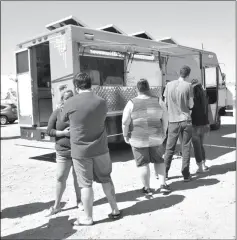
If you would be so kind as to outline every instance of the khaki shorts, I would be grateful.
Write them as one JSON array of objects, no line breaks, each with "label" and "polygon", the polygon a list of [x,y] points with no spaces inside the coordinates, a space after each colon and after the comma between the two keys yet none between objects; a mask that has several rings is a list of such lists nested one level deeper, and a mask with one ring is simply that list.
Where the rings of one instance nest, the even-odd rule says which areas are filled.
[{"label": "khaki shorts", "polygon": [[110,175],[112,171],[112,163],[111,161],[109,152],[92,158],[89,158],[73,159],[73,164],[76,174],[79,186],[79,187],[83,188],[87,188],[92,186],[93,181],[95,181],[98,183],[106,183],[111,182],[111,177]]},{"label": "khaki shorts", "polygon": [[146,165],[150,163],[164,163],[164,159],[162,157],[163,153],[163,149],[162,148],[157,146],[158,147],[152,147],[138,148],[132,147],[133,154],[136,162],[137,167],[145,166]]}]

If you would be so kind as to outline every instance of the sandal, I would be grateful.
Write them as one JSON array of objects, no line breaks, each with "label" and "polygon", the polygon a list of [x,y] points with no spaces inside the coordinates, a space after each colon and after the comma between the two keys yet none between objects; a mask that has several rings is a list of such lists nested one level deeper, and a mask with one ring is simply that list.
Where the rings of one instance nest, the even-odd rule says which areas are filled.
[{"label": "sandal", "polygon": [[108,215],[109,218],[113,220],[117,220],[121,218],[122,216],[122,212],[121,210],[118,214],[114,214],[112,213]]},{"label": "sandal", "polygon": [[52,206],[49,210],[48,215],[47,213],[46,217],[54,215],[60,212],[61,212],[61,207],[57,209],[53,207]]}]

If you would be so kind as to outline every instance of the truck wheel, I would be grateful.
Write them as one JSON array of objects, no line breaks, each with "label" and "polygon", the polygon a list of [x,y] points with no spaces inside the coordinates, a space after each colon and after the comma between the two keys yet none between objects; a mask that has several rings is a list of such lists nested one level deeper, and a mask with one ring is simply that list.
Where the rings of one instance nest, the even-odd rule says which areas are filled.
[{"label": "truck wheel", "polygon": [[8,120],[6,116],[1,116],[1,125],[6,125],[7,124]]},{"label": "truck wheel", "polygon": [[218,114],[217,119],[215,124],[213,124],[210,126],[211,130],[216,130],[220,129],[221,123],[221,117],[219,113]]}]

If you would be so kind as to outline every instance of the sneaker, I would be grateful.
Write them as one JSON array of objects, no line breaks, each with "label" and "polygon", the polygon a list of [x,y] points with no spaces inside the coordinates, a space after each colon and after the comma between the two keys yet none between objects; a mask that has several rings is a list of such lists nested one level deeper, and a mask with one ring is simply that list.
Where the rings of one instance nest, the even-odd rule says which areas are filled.
[{"label": "sneaker", "polygon": [[61,208],[57,208],[51,207],[46,215],[46,217],[48,217],[56,214],[60,212],[61,212]]},{"label": "sneaker", "polygon": [[142,192],[147,196],[152,196],[153,194],[150,188],[147,188],[143,187]]},{"label": "sneaker", "polygon": [[208,167],[204,165],[203,167],[203,171],[209,171],[209,167]]},{"label": "sneaker", "polygon": [[80,211],[84,211],[84,207],[82,202],[79,202],[77,206]]},{"label": "sneaker", "polygon": [[171,192],[171,191],[170,187],[166,184],[164,184],[160,186],[160,192],[164,194],[167,194]]},{"label": "sneaker", "polygon": [[203,161],[202,164],[204,172],[205,171],[209,171],[209,166],[208,168],[205,164],[206,161]]},{"label": "sneaker", "polygon": [[190,182],[192,179],[191,174],[188,178],[184,178],[184,182]]}]

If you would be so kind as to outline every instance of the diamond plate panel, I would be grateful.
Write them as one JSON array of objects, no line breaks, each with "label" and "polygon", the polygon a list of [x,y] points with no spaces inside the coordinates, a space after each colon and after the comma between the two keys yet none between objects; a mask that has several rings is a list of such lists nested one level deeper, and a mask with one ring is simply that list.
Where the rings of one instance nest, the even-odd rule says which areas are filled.
[{"label": "diamond plate panel", "polygon": [[[137,96],[136,88],[135,86],[131,87],[113,86],[97,86],[92,88],[93,91],[99,96],[105,99],[106,100],[109,112],[123,110],[128,101],[133,98]],[[162,87],[152,87],[151,90],[152,95],[154,95],[158,97],[160,97],[162,92]]]}]

